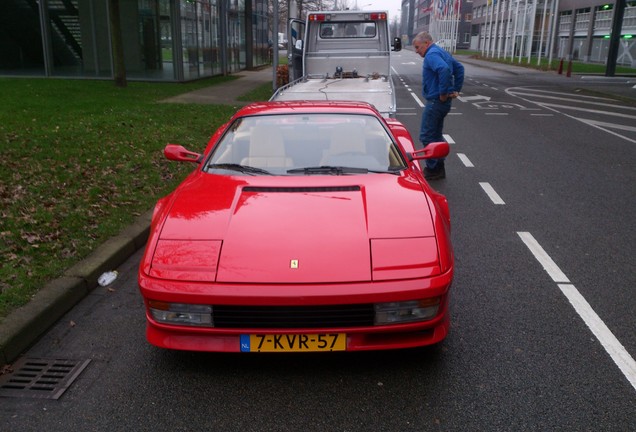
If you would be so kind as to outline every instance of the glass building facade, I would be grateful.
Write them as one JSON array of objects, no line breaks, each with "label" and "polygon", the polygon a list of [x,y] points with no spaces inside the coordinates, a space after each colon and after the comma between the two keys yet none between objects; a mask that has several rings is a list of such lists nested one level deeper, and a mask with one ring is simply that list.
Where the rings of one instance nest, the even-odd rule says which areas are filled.
[{"label": "glass building facade", "polygon": [[[133,80],[186,81],[258,67],[269,63],[269,17],[267,0],[119,0],[121,27],[127,78]],[[109,0],[1,0],[0,5],[0,75],[16,76],[73,77],[110,79],[113,74],[113,65],[109,19]]]}]

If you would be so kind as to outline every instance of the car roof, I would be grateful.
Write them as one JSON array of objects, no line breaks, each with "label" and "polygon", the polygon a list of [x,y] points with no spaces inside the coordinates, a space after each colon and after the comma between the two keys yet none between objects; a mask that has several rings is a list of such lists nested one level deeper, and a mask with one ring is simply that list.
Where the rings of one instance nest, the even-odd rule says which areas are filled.
[{"label": "car roof", "polygon": [[242,108],[233,116],[233,118],[257,115],[276,114],[300,114],[305,113],[362,114],[375,116],[381,118],[381,114],[376,110],[374,106],[366,102],[350,101],[277,101],[273,102],[261,102],[253,103]]}]

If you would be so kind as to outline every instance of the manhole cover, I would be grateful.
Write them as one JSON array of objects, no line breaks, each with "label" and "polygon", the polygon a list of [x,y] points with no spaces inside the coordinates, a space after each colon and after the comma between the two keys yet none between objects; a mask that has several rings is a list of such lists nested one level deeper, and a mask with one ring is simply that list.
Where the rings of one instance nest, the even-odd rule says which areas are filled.
[{"label": "manhole cover", "polygon": [[72,360],[58,359],[26,358],[14,363],[13,372],[0,376],[0,397],[15,397],[57,399],[69,388],[72,383],[87,366],[90,360]]}]

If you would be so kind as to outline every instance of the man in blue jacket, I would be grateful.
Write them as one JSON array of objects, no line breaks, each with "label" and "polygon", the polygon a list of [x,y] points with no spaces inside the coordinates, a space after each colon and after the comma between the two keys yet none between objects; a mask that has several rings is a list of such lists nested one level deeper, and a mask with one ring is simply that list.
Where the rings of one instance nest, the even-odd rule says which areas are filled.
[{"label": "man in blue jacket", "polygon": [[[445,50],[434,43],[431,35],[427,32],[422,32],[415,36],[413,43],[416,52],[423,58],[423,88],[422,93],[426,101],[421,123],[420,140],[424,147],[432,142],[444,141],[443,132],[444,119],[451,109],[451,101],[458,96],[462,88],[464,79],[464,67]],[[444,179],[445,175],[444,159],[428,159],[424,170],[425,178],[429,180]]]}]

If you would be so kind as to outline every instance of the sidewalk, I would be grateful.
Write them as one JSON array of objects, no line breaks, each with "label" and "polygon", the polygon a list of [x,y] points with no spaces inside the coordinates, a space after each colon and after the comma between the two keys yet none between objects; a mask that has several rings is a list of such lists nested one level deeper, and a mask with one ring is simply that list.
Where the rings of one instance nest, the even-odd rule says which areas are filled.
[{"label": "sidewalk", "polygon": [[234,75],[240,78],[228,82],[200,89],[169,98],[162,101],[168,103],[185,103],[208,104],[219,104],[239,106],[247,105],[249,102],[236,100],[248,92],[257,88],[267,83],[273,84],[274,75],[272,67],[265,67],[258,70],[246,71],[242,71]]}]

